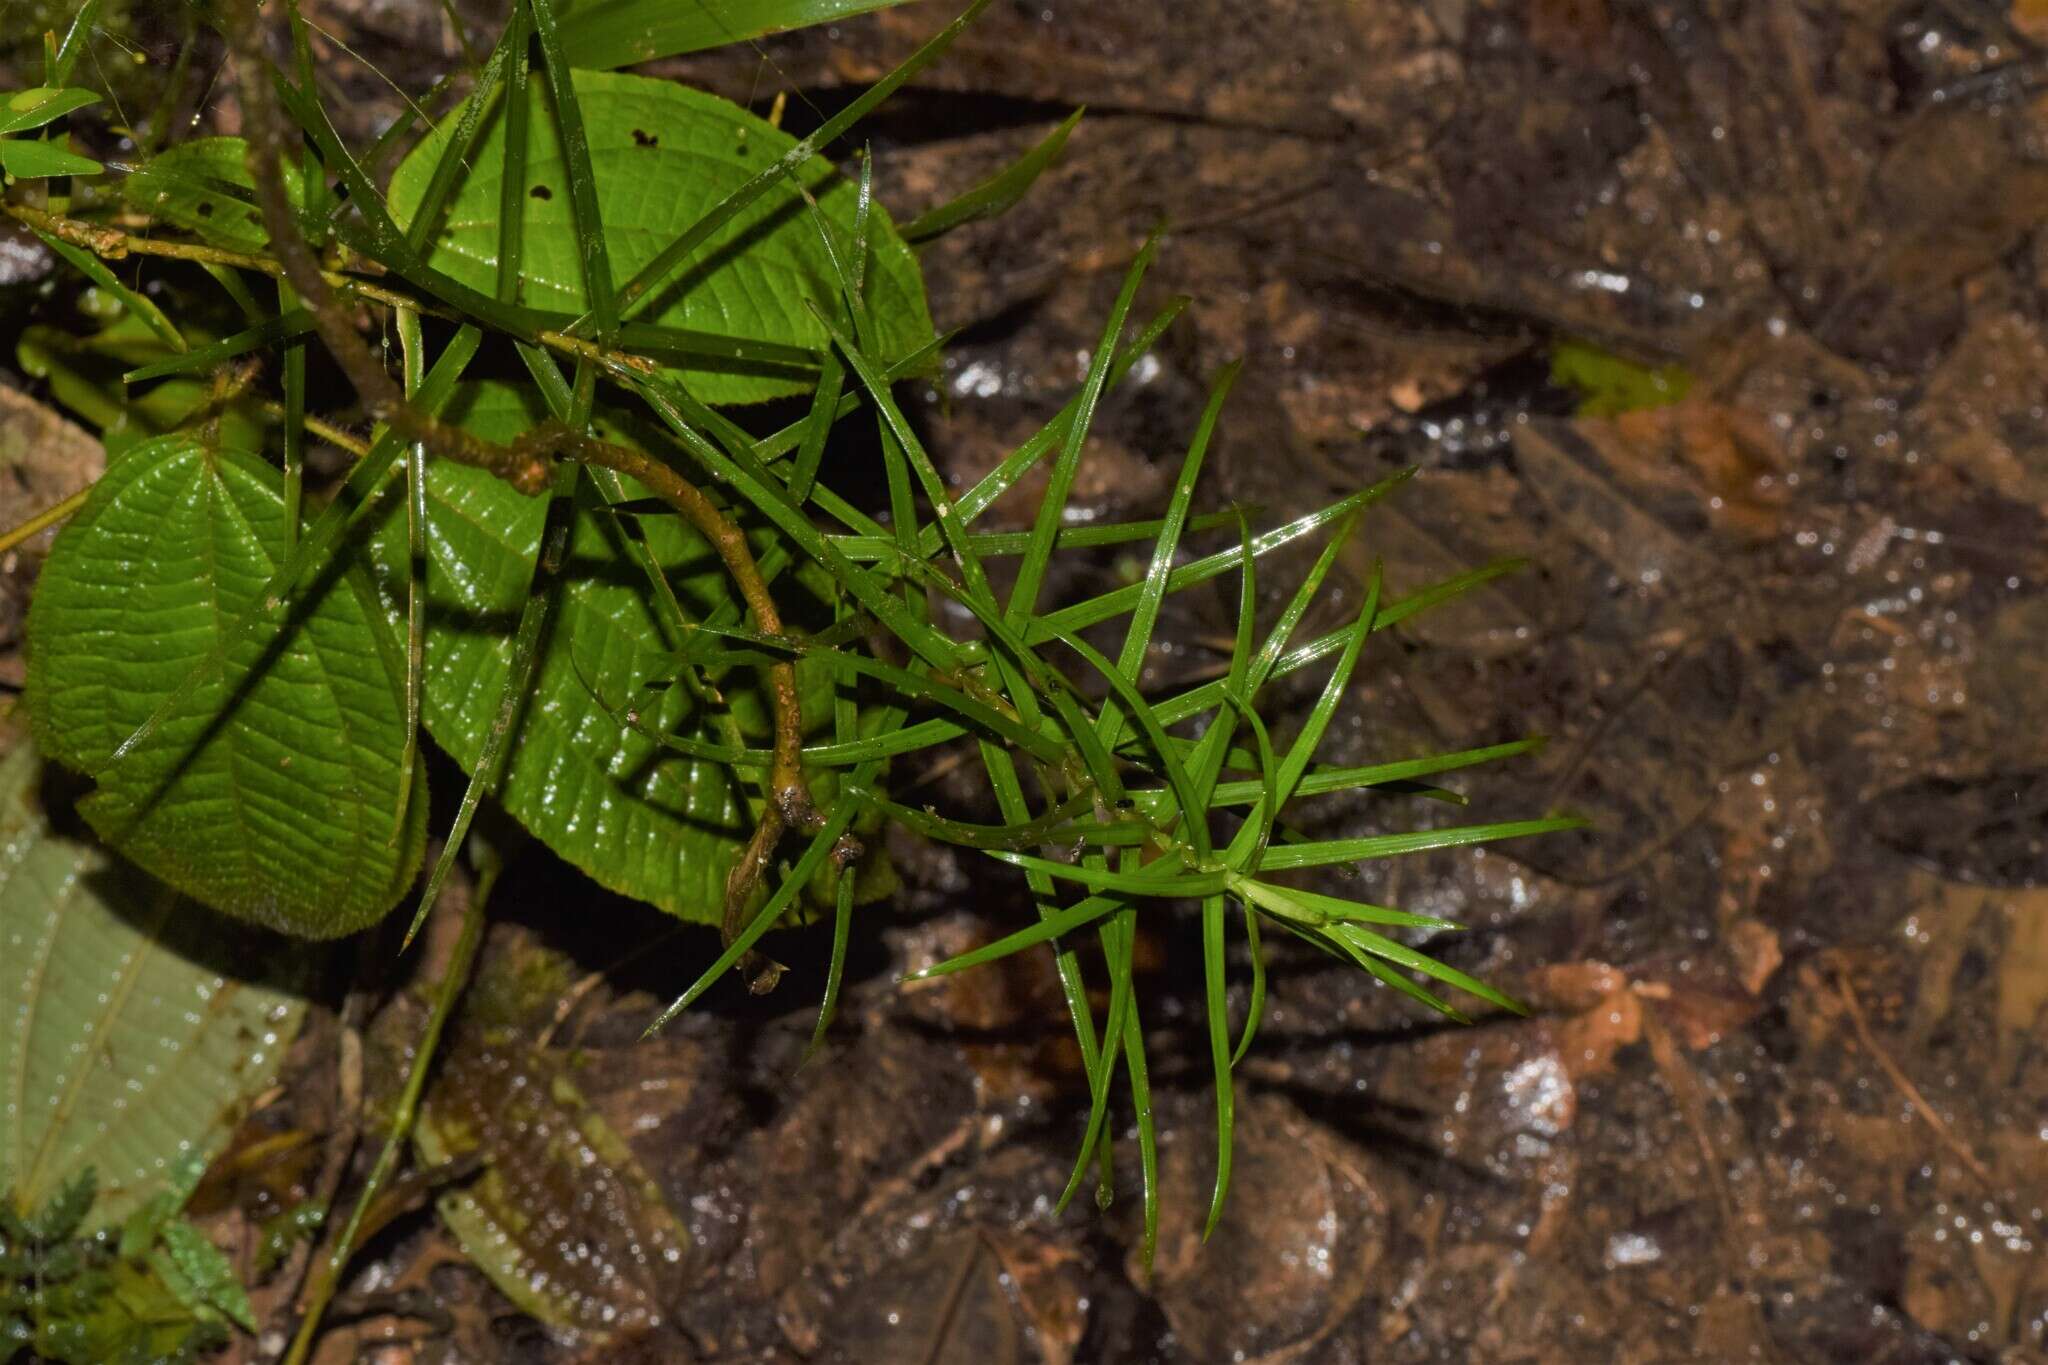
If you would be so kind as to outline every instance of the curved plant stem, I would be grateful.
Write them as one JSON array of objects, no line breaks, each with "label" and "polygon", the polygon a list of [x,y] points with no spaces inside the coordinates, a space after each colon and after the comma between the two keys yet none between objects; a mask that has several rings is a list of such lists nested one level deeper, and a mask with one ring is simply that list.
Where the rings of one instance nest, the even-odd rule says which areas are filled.
[{"label": "curved plant stem", "polygon": [[[307,414],[301,416],[299,424],[308,432],[346,452],[357,460],[367,455],[370,447],[351,433],[315,415]],[[288,420],[290,415],[285,405],[265,400],[258,405],[267,416]]]},{"label": "curved plant stem", "polygon": [[68,518],[83,505],[92,490],[88,487],[33,515],[25,521],[0,533],[0,554],[5,554],[42,531]]},{"label": "curved plant stem", "polygon": [[[247,270],[281,279],[290,279],[284,263],[271,257],[189,242],[165,241],[131,235],[96,223],[52,214],[26,205],[6,203],[0,210],[25,224],[107,260],[119,260],[131,255],[148,255],[219,268]],[[320,268],[320,276],[329,286],[364,302],[411,309],[421,315],[449,321],[468,321],[465,316],[437,303],[348,274]],[[533,335],[544,345],[561,353],[643,373],[655,373],[659,365],[641,355],[610,348],[554,330],[540,330]]]},{"label": "curved plant stem", "polygon": [[375,1163],[343,1229],[321,1264],[309,1290],[301,1321],[284,1360],[285,1365],[302,1365],[309,1357],[323,1317],[353,1253],[361,1222],[397,1164],[399,1154],[410,1134],[427,1077],[448,1019],[467,982],[482,935],[485,907],[502,867],[502,859],[485,845],[476,885],[468,898],[457,942],[438,986],[432,1010],[413,1057],[406,1081],[393,1112],[390,1127]]}]

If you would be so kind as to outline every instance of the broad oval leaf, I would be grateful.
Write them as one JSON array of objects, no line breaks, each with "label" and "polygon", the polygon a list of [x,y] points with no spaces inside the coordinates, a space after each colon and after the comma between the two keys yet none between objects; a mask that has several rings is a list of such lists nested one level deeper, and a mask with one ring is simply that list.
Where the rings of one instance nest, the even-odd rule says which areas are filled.
[{"label": "broad oval leaf", "polygon": [[[578,510],[532,692],[522,707],[497,798],[529,831],[601,884],[691,921],[718,922],[725,873],[749,829],[724,768],[664,752],[651,738],[620,726],[618,712],[654,703],[645,683],[674,675],[673,650],[643,574],[621,542],[614,519],[586,497]],[[511,671],[512,637],[538,552],[545,514],[544,500],[522,495],[497,478],[448,460],[429,460],[427,488],[427,619],[422,716],[430,735],[467,770],[474,770]],[[671,516],[636,519],[686,611],[699,617],[726,600],[730,590],[720,563],[701,539]],[[449,404],[449,418],[492,440],[510,440],[540,420],[539,399],[526,390],[493,383],[466,385]],[[407,567],[405,510],[394,487],[370,547],[382,587],[395,604],[403,601]],[[650,730],[675,717],[650,711],[641,722]],[[629,496],[646,499],[648,490],[626,479]]]},{"label": "broad oval leaf", "polygon": [[[326,938],[357,931],[385,914],[417,871],[424,840],[424,779],[402,809],[403,663],[369,584],[358,571],[333,567],[299,600],[272,638],[245,641],[219,662],[229,625],[248,613],[283,556],[282,478],[258,457],[175,435],[134,447],[118,458],[51,549],[29,616],[29,715],[48,755],[96,777],[98,788],[79,808],[110,844],[176,888],[231,915],[303,937]],[[200,666],[210,671],[145,743],[115,763],[115,749]]]},{"label": "broad oval leaf", "polygon": [[270,1084],[303,1016],[303,957],[228,926],[94,845],[57,835],[36,800],[41,765],[32,746],[22,742],[0,762],[0,1027],[0,1192],[20,1210],[37,1208],[88,1167],[97,1172],[99,1192],[88,1225],[116,1224],[174,1182],[174,1173],[223,1149],[245,1103]]},{"label": "broad oval leaf", "polygon": [[[573,81],[586,125],[596,196],[615,283],[622,284],[717,203],[794,146],[795,139],[732,103],[674,83],[619,73],[576,71]],[[806,202],[786,183],[770,190],[706,241],[633,318],[635,322],[822,352],[829,340],[806,301],[830,305],[838,296],[837,276]],[[526,180],[521,303],[578,317],[589,309],[565,163],[555,139],[543,81],[534,81]],[[493,291],[498,260],[504,129],[502,105],[492,111],[436,233],[428,263],[474,289]],[[868,296],[878,335],[869,345],[879,362],[894,362],[932,342],[933,333],[916,261],[879,206],[871,212]],[[699,398],[714,405],[753,402],[806,390],[804,376],[707,357],[669,356]],[[448,120],[406,157],[390,183],[390,210],[399,224],[409,226],[455,122]],[[812,194],[843,245],[852,241],[857,188],[815,156],[794,177]]]}]

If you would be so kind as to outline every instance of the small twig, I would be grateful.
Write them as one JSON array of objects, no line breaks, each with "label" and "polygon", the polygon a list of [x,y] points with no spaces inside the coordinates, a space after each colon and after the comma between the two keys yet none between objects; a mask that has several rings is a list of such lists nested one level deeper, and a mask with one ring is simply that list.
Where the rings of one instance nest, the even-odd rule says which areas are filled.
[{"label": "small twig", "polygon": [[535,1049],[547,1048],[578,1006],[599,984],[612,977],[623,967],[662,946],[682,931],[682,925],[675,925],[650,937],[626,953],[614,959],[607,965],[580,978],[563,991],[550,1019],[535,1041]]},{"label": "small twig", "polygon": [[[362,1093],[360,1027],[367,1010],[368,993],[360,988],[349,991],[336,1024],[341,1043],[337,1050],[337,1110],[320,1171],[311,1193],[331,1215],[343,1177],[356,1149],[361,1119]],[[310,1239],[295,1243],[277,1282],[282,1288],[277,1300],[281,1313],[298,1298],[312,1261],[314,1246]],[[358,952],[359,961],[367,961],[371,939],[364,938]]]},{"label": "small twig", "polygon": [[1837,971],[1836,986],[1856,1034],[1867,1051],[1916,1113],[1923,1118],[1938,1140],[1949,1149],[1993,1198],[1998,1200],[2000,1192],[1990,1171],[1954,1133],[1940,1114],[1927,1100],[1899,1065],[1877,1041],[1862,1011],[1858,997],[1846,974]]},{"label": "small twig", "polygon": [[[367,455],[370,446],[350,432],[315,415],[307,414],[302,418],[302,425],[306,431],[359,459]],[[268,416],[282,420],[286,414],[284,405],[266,399],[260,405],[262,411]]]},{"label": "small twig", "polygon": [[484,864],[464,906],[460,933],[438,986],[433,1008],[413,1056],[411,1066],[379,1155],[345,1226],[326,1255],[308,1293],[299,1327],[284,1359],[285,1365],[303,1365],[319,1332],[321,1320],[354,1251],[363,1220],[388,1179],[411,1132],[423,1090],[440,1039],[467,982],[482,937],[485,904],[503,864],[495,856]]},{"label": "small twig", "polygon": [[38,513],[16,526],[0,533],[0,554],[6,554],[44,530],[68,518],[83,505],[92,490],[89,486]]}]

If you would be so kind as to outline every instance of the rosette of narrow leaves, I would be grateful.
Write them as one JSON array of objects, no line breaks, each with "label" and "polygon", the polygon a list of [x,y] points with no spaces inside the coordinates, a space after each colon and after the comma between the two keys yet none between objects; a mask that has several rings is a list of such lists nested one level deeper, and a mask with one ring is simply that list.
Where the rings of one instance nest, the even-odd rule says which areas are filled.
[{"label": "rosette of narrow leaves", "polygon": [[[853,766],[847,795],[930,837],[981,851],[1022,871],[1039,907],[1038,922],[918,974],[940,976],[1044,944],[1054,949],[1089,1075],[1092,1107],[1067,1198],[1101,1151],[1112,1086],[1121,1062],[1138,1118],[1148,1260],[1156,1237],[1156,1160],[1144,1039],[1131,965],[1137,915],[1179,905],[1198,907],[1218,1113],[1218,1174],[1208,1222],[1213,1231],[1229,1185],[1233,1106],[1230,1070],[1255,1033],[1264,997],[1259,925],[1278,926],[1448,1017],[1464,1019],[1459,1008],[1420,981],[1439,983],[1500,1009],[1521,1012],[1514,1000],[1395,936],[1457,928],[1445,921],[1321,894],[1292,884],[1298,871],[1574,827],[1576,819],[1553,817],[1343,839],[1306,839],[1286,824],[1289,804],[1300,796],[1413,786],[1422,778],[1533,749],[1535,740],[1356,768],[1317,764],[1315,754],[1349,689],[1368,637],[1513,566],[1500,564],[1386,603],[1377,573],[1347,624],[1309,640],[1297,638],[1357,517],[1407,479],[1403,473],[1257,537],[1234,515],[1200,519],[1200,530],[1236,525],[1239,543],[1196,558],[1182,553],[1200,473],[1236,370],[1220,375],[1183,458],[1166,515],[1153,522],[1069,530],[1064,515],[1099,399],[1157,332],[1124,349],[1118,343],[1156,241],[1133,264],[1080,393],[1062,414],[962,497],[949,490],[859,338],[869,332],[857,268],[863,250],[813,216],[840,267],[841,297],[817,307],[840,358],[861,386],[879,424],[894,523],[887,527],[812,489],[812,505],[846,527],[846,536],[820,535],[797,510],[802,471],[773,471],[686,393],[656,377],[636,385],[688,450],[788,532],[910,656],[902,667],[824,641],[751,640],[754,649],[787,649],[832,670],[849,694],[880,681],[907,717],[878,738],[809,750],[814,761]],[[1165,698],[1144,695],[1138,678],[1167,594],[1234,572],[1240,577],[1240,627],[1227,676]],[[979,826],[892,802],[873,782],[879,759],[963,737],[974,741],[1005,823]],[[1052,611],[1037,601],[1054,553],[1121,541],[1151,544],[1142,581]],[[845,823],[841,808],[729,950],[662,1017],[687,1006],[771,927]],[[1320,555],[1263,637],[1254,629],[1258,559],[1317,532],[1328,536]],[[1259,701],[1273,678],[1319,664],[1329,669],[1315,704],[1286,748],[1274,746]],[[1048,487],[1029,534],[977,536],[968,525],[1042,462]],[[1253,960],[1252,1005],[1233,1042],[1225,979],[1227,911],[1241,911]],[[1092,933],[1112,985],[1100,1029],[1083,991],[1075,942]],[[939,633],[920,607],[933,594],[952,600],[979,628],[972,640]],[[1125,630],[1114,659],[1081,634],[1122,620]],[[1015,557],[1008,594],[998,593],[989,560]]]}]

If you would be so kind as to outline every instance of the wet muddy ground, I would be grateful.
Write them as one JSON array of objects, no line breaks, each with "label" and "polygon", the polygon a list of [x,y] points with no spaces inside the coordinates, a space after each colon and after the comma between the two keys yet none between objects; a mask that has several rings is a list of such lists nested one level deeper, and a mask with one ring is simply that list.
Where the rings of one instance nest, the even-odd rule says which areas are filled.
[{"label": "wet muddy ground", "polygon": [[[458,1261],[428,1215],[401,1215],[375,1245],[322,1359],[1022,1362],[2048,1362],[2048,423],[2048,7],[2026,1],[1342,0],[1114,5],[1002,1],[874,127],[879,193],[902,212],[964,190],[1088,104],[1065,158],[1009,216],[940,241],[925,257],[939,325],[966,327],[920,410],[933,448],[969,479],[1048,417],[1078,380],[1124,268],[1154,223],[1174,227],[1145,299],[1192,294],[1191,312],[1100,421],[1092,498],[1105,515],[1156,509],[1216,367],[1248,361],[1212,457],[1213,493],[1282,519],[1413,463],[1421,476],[1365,523],[1345,570],[1413,586],[1509,554],[1529,567],[1372,645],[1340,733],[1346,762],[1548,734],[1543,754],[1459,783],[1479,819],[1577,809],[1594,833],[1360,868],[1352,891],[1474,926],[1434,949],[1532,1002],[1534,1015],[1445,1028],[1359,975],[1273,943],[1270,1014],[1240,1081],[1236,1195],[1216,1237],[1198,1241],[1213,1153],[1197,945],[1169,918],[1143,940],[1168,1220],[1153,1273],[1136,1264],[1135,1160],[1111,1209],[1054,1211],[1087,1105],[1047,962],[1035,960],[907,992],[894,977],[1014,925],[1020,890],[982,865],[903,846],[900,903],[873,909],[826,1052],[803,1068],[824,945],[784,936],[790,977],[764,1001],[732,985],[649,1044],[638,1030],[710,946],[690,933],[619,963],[659,922],[529,857],[489,952],[505,973],[545,957],[567,1011],[507,1009],[465,1031],[443,1068],[442,1105],[506,1116],[489,1141],[517,1145],[547,1120],[491,1103],[511,1085],[576,1095],[624,1138],[681,1228],[653,1232],[619,1171],[537,1184],[588,1246],[591,1302],[651,1329],[600,1345],[549,1337]],[[658,67],[764,108],[784,88],[798,129],[886,70],[946,16],[921,3],[837,28]],[[1566,337],[1692,376],[1681,403],[1589,417],[1546,381],[1548,351]],[[443,30],[402,6],[313,5],[378,62],[428,64]],[[1157,682],[1213,668],[1235,605],[1223,591],[1177,605]],[[1362,803],[1326,812],[1331,829],[1398,829],[1427,811]],[[335,1022],[304,1040],[304,1096],[328,1093]],[[408,1034],[403,1002],[370,1022],[371,1063]]]}]

